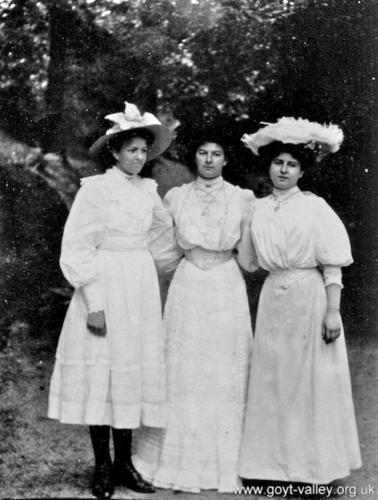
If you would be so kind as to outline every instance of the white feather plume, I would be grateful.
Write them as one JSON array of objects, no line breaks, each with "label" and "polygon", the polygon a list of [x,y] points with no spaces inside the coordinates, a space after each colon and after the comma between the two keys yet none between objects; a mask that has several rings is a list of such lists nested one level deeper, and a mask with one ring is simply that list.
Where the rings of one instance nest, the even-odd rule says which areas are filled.
[{"label": "white feather plume", "polygon": [[335,124],[322,124],[315,122],[311,122],[306,119],[290,117],[282,117],[275,123],[266,125],[253,134],[244,134],[241,139],[245,146],[252,150],[254,154],[258,155],[259,148],[275,141],[279,141],[283,143],[300,144],[305,144],[317,143],[323,149],[323,155],[336,152],[340,147],[344,137],[342,130]]}]

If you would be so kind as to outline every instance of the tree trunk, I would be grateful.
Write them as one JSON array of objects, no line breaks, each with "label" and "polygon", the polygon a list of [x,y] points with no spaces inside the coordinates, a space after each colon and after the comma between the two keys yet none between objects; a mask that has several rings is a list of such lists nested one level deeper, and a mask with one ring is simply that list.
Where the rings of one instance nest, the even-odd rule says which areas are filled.
[{"label": "tree trunk", "polygon": [[45,96],[46,110],[46,117],[42,125],[41,136],[42,147],[48,151],[59,149],[58,138],[60,125],[63,118],[64,106],[64,101],[67,77],[68,47],[72,27],[72,13],[69,8],[60,0],[48,1],[49,23],[49,62],[47,74],[48,76],[48,84]]}]

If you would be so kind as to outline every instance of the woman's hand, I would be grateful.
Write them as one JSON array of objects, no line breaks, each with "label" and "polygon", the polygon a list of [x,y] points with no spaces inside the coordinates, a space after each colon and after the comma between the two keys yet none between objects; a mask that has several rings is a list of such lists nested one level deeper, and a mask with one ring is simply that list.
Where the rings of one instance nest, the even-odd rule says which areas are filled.
[{"label": "woman's hand", "polygon": [[338,309],[331,309],[327,311],[324,319],[323,330],[323,339],[327,344],[332,342],[337,339],[340,335],[342,326],[342,321],[340,313]]},{"label": "woman's hand", "polygon": [[100,337],[104,337],[106,334],[106,330],[105,315],[104,311],[100,311],[96,312],[92,312],[88,314],[87,323],[87,327],[90,332],[91,333],[95,335]]}]

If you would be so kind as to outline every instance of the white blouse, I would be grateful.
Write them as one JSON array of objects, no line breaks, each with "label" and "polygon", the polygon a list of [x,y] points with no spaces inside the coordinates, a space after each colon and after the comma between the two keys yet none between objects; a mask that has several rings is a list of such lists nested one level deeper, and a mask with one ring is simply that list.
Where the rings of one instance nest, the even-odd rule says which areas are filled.
[{"label": "white blouse", "polygon": [[156,190],[155,180],[125,174],[116,166],[101,174],[82,179],[82,186],[78,192],[66,223],[63,236],[60,263],[64,276],[74,288],[82,288],[90,311],[98,311],[104,309],[98,284],[99,275],[98,252],[100,249],[121,251],[131,249],[149,248],[151,243],[160,239],[165,232],[171,233],[165,238],[173,240],[173,229],[172,220],[165,208]]},{"label": "white blouse", "polygon": [[331,283],[341,284],[341,275],[340,268],[353,262],[349,239],[345,228],[341,220],[328,204],[321,198],[311,193],[300,191],[297,186],[284,193],[275,190],[271,196],[257,200],[251,210],[243,233],[243,237],[238,247],[238,259],[241,265],[250,271],[260,267],[268,271],[276,271],[322,267],[326,286]]},{"label": "white blouse", "polygon": [[180,247],[185,250],[190,250],[197,247],[207,250],[220,252],[234,249],[241,236],[242,221],[249,209],[249,205],[255,198],[252,191],[235,186],[227,182],[221,177],[210,180],[206,180],[199,177],[195,181],[171,189],[164,198],[164,202],[174,220],[176,228],[176,238]]}]

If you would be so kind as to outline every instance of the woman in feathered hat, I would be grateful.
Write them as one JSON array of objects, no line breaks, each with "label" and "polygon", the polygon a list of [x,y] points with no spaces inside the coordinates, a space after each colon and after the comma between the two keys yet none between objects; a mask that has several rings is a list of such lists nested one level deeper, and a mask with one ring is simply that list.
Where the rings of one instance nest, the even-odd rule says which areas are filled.
[{"label": "woman in feathered hat", "polygon": [[352,263],[351,249],[347,233],[339,217],[323,199],[309,192],[302,192],[296,184],[314,161],[338,150],[343,139],[343,132],[335,125],[322,125],[301,119],[281,118],[277,123],[268,125],[252,135],[244,135],[242,140],[254,153],[261,156],[268,170],[273,186],[273,194],[256,201],[252,209],[239,249],[239,262],[247,269],[261,267],[269,272],[260,296],[257,317],[254,349],[252,357],[248,399],[240,461],[239,472],[242,478],[320,484],[325,484],[348,475],[351,469],[360,467],[361,463],[342,320],[340,316],[341,268]]},{"label": "woman in feathered hat", "polygon": [[253,192],[230,184],[223,179],[222,172],[229,160],[230,130],[224,131],[216,126],[192,132],[191,147],[196,178],[193,182],[171,189],[165,197],[165,202],[174,220],[177,240],[185,255],[174,275],[169,291],[164,315],[165,323],[168,398],[169,410],[167,428],[161,430],[149,429],[143,430],[139,441],[135,465],[142,474],[157,486],[196,493],[203,489],[215,489],[221,492],[233,492],[238,485],[237,466],[240,446],[252,333],[246,288],[233,251],[241,235],[242,218],[254,197]]},{"label": "woman in feathered hat", "polygon": [[[146,493],[154,491],[153,487],[141,478],[133,466],[131,459],[131,429],[138,428],[140,424],[159,427],[165,425],[165,379],[160,296],[155,266],[149,248],[150,241],[155,240],[166,231],[173,231],[171,219],[157,194],[155,181],[138,176],[145,163],[163,152],[171,143],[172,133],[150,113],[141,114],[135,105],[126,102],[125,111],[106,116],[114,125],[91,147],[91,153],[97,157],[106,157],[112,161],[105,173],[83,179],[65,226],[60,263],[65,276],[75,289],[60,336],[50,390],[48,416],[64,423],[89,425],[95,458],[95,472],[92,487],[93,494],[100,498],[109,498],[113,493],[115,485],[123,485],[135,491]],[[109,449],[110,427],[113,435],[115,458],[112,465]]]}]

